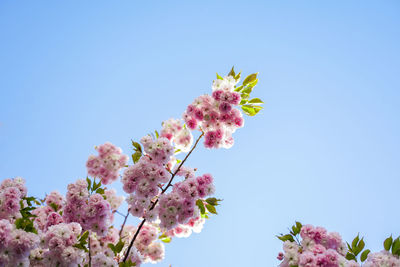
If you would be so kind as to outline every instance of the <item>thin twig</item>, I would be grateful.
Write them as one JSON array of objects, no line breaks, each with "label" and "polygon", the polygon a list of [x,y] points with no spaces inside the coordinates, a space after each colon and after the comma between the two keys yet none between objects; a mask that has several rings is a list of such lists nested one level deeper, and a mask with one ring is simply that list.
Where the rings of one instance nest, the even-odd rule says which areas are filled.
[{"label": "thin twig", "polygon": [[129,208],[127,213],[128,214],[126,214],[122,225],[119,233],[120,238],[121,240],[121,235],[123,231],[125,225],[130,212]]},{"label": "thin twig", "polygon": [[[164,194],[171,185],[174,178],[190,155],[196,147],[201,138],[204,136],[204,132],[201,132],[203,133],[199,136],[194,145],[185,157],[173,174],[172,174],[168,184],[167,185],[161,192],[160,195]],[[146,221],[146,219],[143,219],[141,223],[137,229],[129,245],[123,260],[125,263],[128,258],[129,254],[134,242],[136,239],[141,229]],[[153,210],[157,204],[159,200],[159,198],[157,198],[157,199],[150,208],[149,211]]]}]

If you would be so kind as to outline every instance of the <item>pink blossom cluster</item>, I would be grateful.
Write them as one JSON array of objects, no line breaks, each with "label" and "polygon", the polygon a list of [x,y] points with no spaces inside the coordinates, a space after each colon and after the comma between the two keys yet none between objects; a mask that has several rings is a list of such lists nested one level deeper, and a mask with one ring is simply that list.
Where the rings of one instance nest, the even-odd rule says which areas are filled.
[{"label": "pink blossom cluster", "polygon": [[0,219],[8,219],[13,221],[21,216],[19,212],[20,206],[20,200],[26,196],[27,190],[24,179],[20,177],[15,177],[17,178],[3,180],[0,186]]},{"label": "pink blossom cluster", "polygon": [[213,82],[213,91],[212,96],[206,95],[201,96],[195,99],[193,103],[188,106],[187,109],[183,115],[183,118],[188,128],[193,130],[199,127],[204,131],[205,135],[204,145],[208,148],[230,148],[234,142],[232,135],[236,130],[244,125],[242,114],[235,106],[239,104],[241,99],[240,94],[234,91],[236,80],[231,76],[227,76],[222,80],[218,79]]},{"label": "pink blossom cluster", "polygon": [[118,209],[124,200],[125,198],[122,196],[118,196],[116,190],[114,189],[108,189],[110,190],[105,190],[104,194],[105,198],[110,204],[112,210],[115,211]]},{"label": "pink blossom cluster", "polygon": [[143,144],[144,150],[151,161],[156,164],[161,165],[168,163],[170,159],[170,158],[174,153],[174,149],[169,139],[161,136],[155,140],[149,135],[145,135],[147,136],[142,137],[141,142]]},{"label": "pink blossom cluster", "polygon": [[195,176],[195,170],[196,169],[185,166],[181,166],[178,171],[178,167],[177,165],[172,172],[176,172],[177,170],[177,174],[176,175],[184,177],[185,179],[190,178],[194,178]]},{"label": "pink blossom cluster", "polygon": [[400,266],[400,260],[398,256],[394,255],[388,251],[384,251],[373,253],[368,254],[368,259],[364,262],[363,267],[381,267],[385,266],[390,267],[395,267]]},{"label": "pink blossom cluster", "polygon": [[43,232],[47,231],[50,226],[65,222],[59,212],[64,209],[66,202],[65,197],[58,192],[54,191],[45,197],[45,206],[38,207],[32,211],[32,214],[36,216],[34,219],[34,225],[37,230]]},{"label": "pink blossom cluster", "polygon": [[188,152],[190,149],[192,145],[193,141],[193,136],[190,130],[184,126],[183,125],[182,120],[178,119],[175,119],[171,118],[171,119],[164,121],[162,124],[161,136],[166,138],[168,139],[175,144],[175,148],[183,152]]},{"label": "pink blossom cluster", "polygon": [[311,225],[305,225],[301,228],[300,235],[302,239],[300,244],[289,241],[285,241],[283,247],[284,253],[280,253],[278,257],[279,260],[283,260],[280,265],[280,267],[288,267],[292,266],[307,267],[337,267],[341,266],[352,267],[359,267],[358,263],[352,260],[348,261],[345,257],[347,250],[346,245],[342,240],[341,236],[335,232],[328,233],[326,229],[321,227],[315,227]]},{"label": "pink blossom cluster", "polygon": [[188,222],[184,224],[180,224],[174,228],[168,231],[167,234],[170,237],[177,237],[179,238],[188,237],[193,233],[191,232],[200,233],[204,225],[205,221],[205,219],[200,216],[196,216],[198,217],[194,217],[190,218]]},{"label": "pink blossom cluster", "polygon": [[83,263],[86,257],[84,251],[73,246],[77,243],[78,238],[82,231],[80,224],[76,223],[59,223],[61,224],[54,225],[48,228],[46,233],[41,234],[43,241],[40,248],[32,251],[30,257],[32,266],[60,266],[64,267],[71,266],[77,266]]},{"label": "pink blossom cluster", "polygon": [[161,242],[156,242],[158,235],[158,229],[151,224],[145,224],[142,228],[134,244],[141,256],[143,257],[143,261],[146,262],[156,263],[160,261],[164,258],[165,250],[164,246]]},{"label": "pink blossom cluster", "polygon": [[123,176],[121,180],[123,184],[123,188],[126,193],[131,193],[127,200],[131,214],[138,217],[143,217],[143,213],[148,209],[151,201],[154,197],[158,195],[160,190],[159,187],[160,184],[168,182],[169,174],[162,165],[156,163],[144,155],[136,164],[125,169]]},{"label": "pink blossom cluster", "polygon": [[93,177],[97,177],[101,179],[102,184],[108,184],[118,179],[119,175],[119,170],[126,165],[128,160],[128,156],[123,154],[121,148],[118,147],[108,142],[96,148],[98,152],[98,156],[91,155],[88,159],[86,165],[89,175]]},{"label": "pink blossom cluster", "polygon": [[48,195],[47,195],[45,199],[45,203],[49,206],[51,206],[56,207],[56,211],[64,208],[66,201],[65,197],[62,195],[57,191],[53,191]]},{"label": "pink blossom cluster", "polygon": [[197,199],[213,194],[215,190],[213,183],[213,177],[209,174],[205,174],[196,178],[189,178],[174,184],[173,189],[170,193],[162,195],[159,199],[158,214],[160,221],[160,227],[168,230],[173,228],[179,224],[185,224],[188,220],[196,215],[195,211],[197,210],[195,203]]},{"label": "pink blossom cluster", "polygon": [[114,253],[108,246],[108,244],[114,244],[114,245],[118,242],[119,238],[119,233],[118,229],[111,227],[105,236],[99,236],[95,233],[91,233],[90,237],[90,246],[91,252],[94,257],[92,257],[92,267],[99,267],[108,266],[113,267],[118,265],[117,261],[115,261],[114,257]]},{"label": "pink blossom cluster", "polygon": [[85,180],[78,180],[74,183],[68,185],[67,202],[63,212],[63,218],[65,222],[78,222],[84,230],[91,230],[95,232],[100,236],[107,234],[108,227],[110,226],[113,219],[110,203],[104,199],[102,195],[97,193],[90,195],[87,188],[89,186]]},{"label": "pink blossom cluster", "polygon": [[20,229],[16,229],[14,225],[10,221],[5,219],[0,219],[0,266],[29,266],[29,254],[31,250],[38,246],[39,242],[39,237],[35,234],[26,232]]}]

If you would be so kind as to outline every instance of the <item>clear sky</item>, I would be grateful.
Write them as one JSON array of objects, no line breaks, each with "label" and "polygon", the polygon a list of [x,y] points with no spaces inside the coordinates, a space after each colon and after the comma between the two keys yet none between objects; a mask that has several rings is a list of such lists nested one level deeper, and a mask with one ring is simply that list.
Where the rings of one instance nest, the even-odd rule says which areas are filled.
[{"label": "clear sky", "polygon": [[331,231],[339,231],[347,241],[359,233],[366,236],[367,248],[380,249],[382,240],[391,233],[399,236],[400,131],[400,1],[100,1],[15,1],[1,0],[0,6],[0,179],[18,176],[26,178],[31,195],[41,196],[55,189],[65,192],[67,184],[85,176],[85,161],[96,145],[109,141],[130,152],[130,139],[137,139],[160,127],[161,120],[180,116],[188,104],[197,96],[211,91],[210,86],[216,72],[226,74],[233,64],[245,73],[260,72],[260,81],[254,94],[266,101],[265,109],[255,118],[246,118],[245,127],[235,132],[236,145],[230,150],[207,150],[202,147],[190,158],[188,165],[215,176],[218,196],[224,199],[218,215],[207,222],[202,233],[193,235],[187,239],[175,239],[166,247],[166,259],[158,266],[189,267],[246,266],[261,267],[278,265],[276,257],[282,245],[273,235],[282,232],[296,220],[326,227]]}]

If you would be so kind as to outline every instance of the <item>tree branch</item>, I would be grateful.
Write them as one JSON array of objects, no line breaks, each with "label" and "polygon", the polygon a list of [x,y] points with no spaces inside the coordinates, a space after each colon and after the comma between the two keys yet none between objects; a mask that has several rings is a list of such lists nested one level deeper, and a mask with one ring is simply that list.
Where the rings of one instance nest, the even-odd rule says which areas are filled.
[{"label": "tree branch", "polygon": [[[199,136],[194,145],[182,161],[174,173],[172,173],[171,177],[167,185],[161,192],[159,196],[165,193],[167,190],[172,184],[172,182],[174,178],[193,151],[196,147],[201,138],[204,136],[204,132],[202,131],[201,135]],[[136,239],[141,229],[146,221],[146,219],[143,219],[141,223],[137,229],[129,245],[123,260],[123,262],[126,262],[128,258],[129,254],[134,242]],[[149,211],[153,210],[157,204],[159,200],[159,198],[157,198],[157,199],[150,208]]]}]

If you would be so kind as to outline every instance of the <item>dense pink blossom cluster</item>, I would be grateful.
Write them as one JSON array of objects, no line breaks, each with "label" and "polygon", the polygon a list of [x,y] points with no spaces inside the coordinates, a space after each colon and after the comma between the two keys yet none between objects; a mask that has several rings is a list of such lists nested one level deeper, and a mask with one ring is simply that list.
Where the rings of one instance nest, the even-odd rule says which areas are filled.
[{"label": "dense pink blossom cluster", "polygon": [[184,152],[188,152],[190,149],[192,145],[193,141],[193,136],[191,132],[188,128],[182,124],[182,120],[176,119],[171,118],[171,119],[164,121],[162,124],[161,136],[166,138],[170,140],[170,141],[174,143],[176,149],[181,151]]},{"label": "dense pink blossom cluster", "polygon": [[143,217],[143,213],[148,210],[151,200],[158,195],[160,190],[159,185],[160,184],[168,182],[169,174],[163,166],[154,162],[147,157],[143,157],[134,165],[130,166],[125,170],[122,178],[123,188],[125,192],[130,193],[130,195],[127,199],[128,204],[130,205],[129,209],[132,215],[139,217]]},{"label": "dense pink blossom cluster", "polygon": [[234,142],[232,135],[236,130],[244,125],[244,122],[241,111],[234,107],[234,106],[239,104],[241,99],[240,94],[234,91],[235,86],[237,82],[232,76],[226,76],[223,80],[217,79],[213,84],[213,91],[212,96],[206,95],[201,96],[195,99],[193,103],[188,106],[183,116],[187,126],[193,130],[199,127],[205,132],[205,139],[204,143],[207,148],[230,148]]},{"label": "dense pink blossom cluster", "polygon": [[160,261],[164,258],[165,250],[164,245],[157,241],[159,232],[157,228],[151,224],[145,224],[142,228],[139,234],[137,239],[135,241],[135,246],[142,257],[144,262],[148,262],[155,263]]},{"label": "dense pink blossom cluster", "polygon": [[0,185],[0,219],[9,219],[13,221],[20,217],[19,211],[20,209],[20,200],[26,196],[27,190],[24,179],[20,177],[17,177],[13,179],[5,179]]},{"label": "dense pink blossom cluster", "polygon": [[113,218],[112,216],[110,203],[104,199],[102,195],[97,193],[90,195],[89,194],[87,181],[83,180],[78,180],[73,184],[68,184],[67,201],[63,214],[63,218],[65,222],[78,222],[84,230],[92,230],[100,236],[107,234],[108,229],[111,224]]},{"label": "dense pink blossom cluster", "polygon": [[170,193],[162,195],[159,199],[158,213],[160,221],[160,227],[168,230],[173,228],[179,224],[185,224],[188,220],[196,215],[197,208],[195,204],[197,199],[213,194],[215,190],[213,183],[213,177],[209,174],[205,174],[196,178],[189,178],[174,184],[173,189]]},{"label": "dense pink blossom cluster", "polygon": [[82,264],[86,257],[85,253],[80,249],[73,246],[77,243],[78,238],[82,231],[82,228],[79,223],[59,223],[48,228],[46,233],[43,233],[42,237],[44,242],[40,249],[31,253],[31,258],[36,260],[38,266],[77,266],[78,264]]},{"label": "dense pink blossom cluster", "polygon": [[156,164],[161,166],[169,161],[171,156],[174,154],[174,149],[169,139],[164,137],[160,137],[155,140],[149,135],[145,135],[141,140],[142,145],[143,143],[144,150],[151,161]]},{"label": "dense pink blossom cluster", "polygon": [[5,219],[0,219],[0,266],[29,266],[29,255],[30,251],[38,246],[39,242],[39,237],[35,234],[26,232],[22,230],[16,228],[10,221]]},{"label": "dense pink blossom cluster", "polygon": [[400,260],[399,256],[394,255],[388,251],[383,251],[374,253],[370,253],[366,261],[363,265],[363,267],[396,267],[400,266]]},{"label": "dense pink blossom cluster", "polygon": [[114,189],[108,189],[110,190],[105,190],[104,197],[105,195],[105,198],[109,203],[111,207],[112,211],[116,211],[120,206],[123,202],[125,198],[122,196],[118,196],[116,190]]},{"label": "dense pink blossom cluster", "polygon": [[65,205],[66,201],[65,197],[62,195],[57,191],[53,191],[48,195],[47,195],[45,199],[45,203],[49,206],[52,206],[56,208],[56,210],[63,209]]},{"label": "dense pink blossom cluster", "polygon": [[88,159],[86,165],[89,175],[93,177],[97,177],[101,179],[102,184],[108,184],[118,179],[119,175],[119,170],[126,165],[128,160],[128,156],[123,154],[121,149],[108,142],[96,148],[98,152],[98,156],[91,155]]},{"label": "dense pink blossom cluster", "polygon": [[321,227],[315,227],[311,225],[304,225],[301,229],[300,235],[302,239],[301,243],[299,244],[289,241],[285,241],[283,247],[284,253],[280,253],[278,257],[279,260],[283,260],[279,267],[288,267],[292,266],[307,267],[337,267],[341,266],[352,267],[356,267],[360,265],[352,260],[350,261],[345,258],[347,251],[346,245],[339,234],[335,232],[328,233],[326,229]]}]

